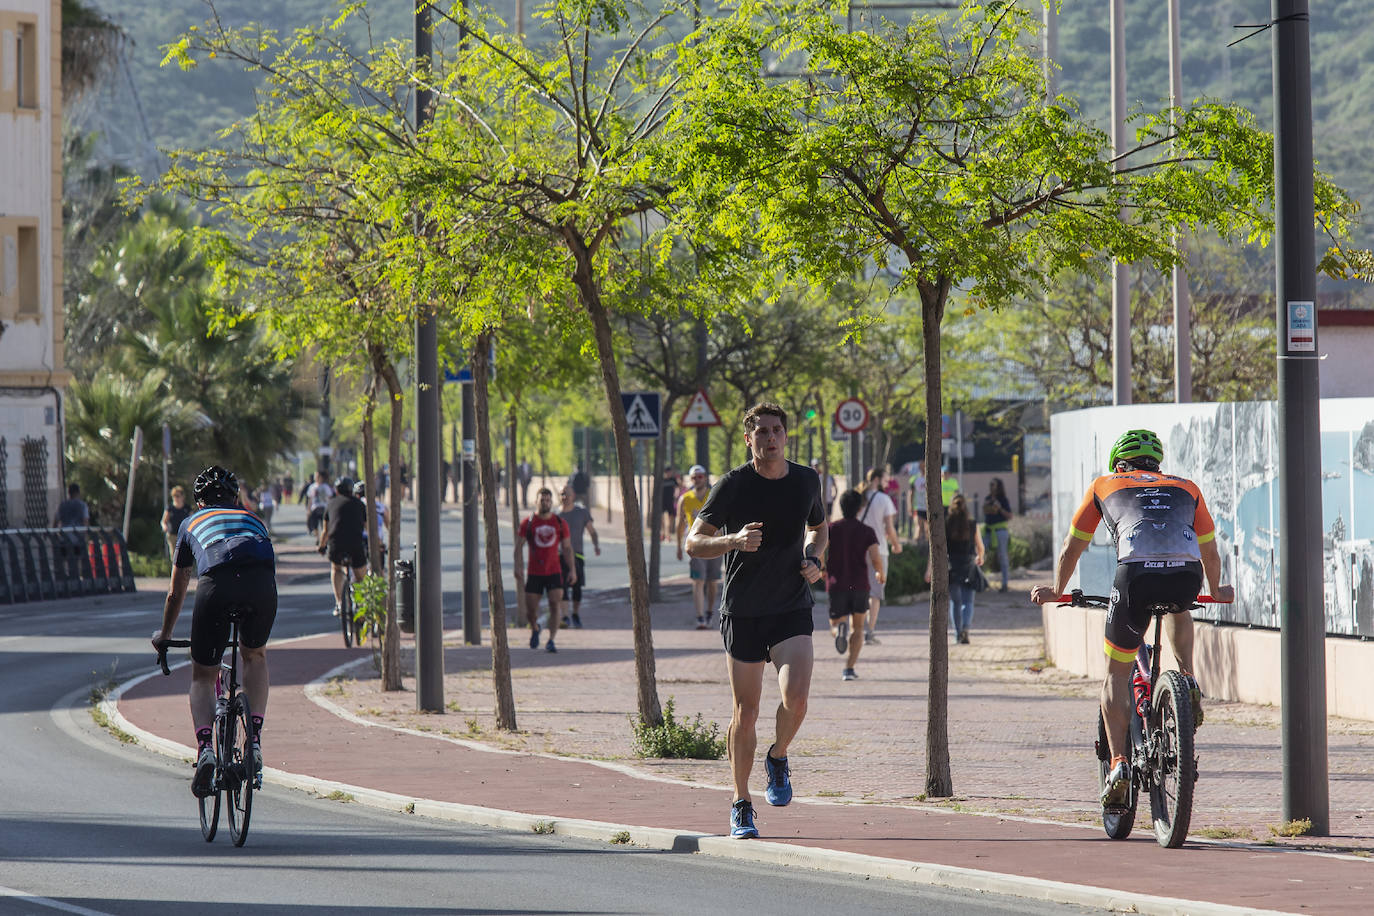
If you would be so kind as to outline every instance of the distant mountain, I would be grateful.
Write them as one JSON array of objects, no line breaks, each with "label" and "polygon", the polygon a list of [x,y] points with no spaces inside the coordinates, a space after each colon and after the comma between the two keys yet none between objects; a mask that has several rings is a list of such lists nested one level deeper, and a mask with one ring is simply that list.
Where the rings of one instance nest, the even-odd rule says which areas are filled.
[{"label": "distant mountain", "polygon": [[[99,0],[100,7],[127,30],[132,41],[127,64],[110,85],[68,113],[77,128],[104,134],[103,155],[145,175],[158,170],[158,148],[203,146],[214,141],[215,132],[252,109],[255,79],[228,66],[207,65],[185,74],[174,67],[159,68],[163,47],[190,26],[204,22],[210,10],[202,0]],[[1374,66],[1374,3],[1369,0],[1324,0],[1311,4],[1314,148],[1319,164],[1360,200],[1374,202]],[[1262,127],[1272,127],[1271,35],[1263,31],[1229,49],[1227,44],[1255,29],[1234,27],[1268,22],[1270,0],[1181,0],[1184,93],[1187,100],[1205,96],[1238,103],[1254,111]],[[1101,0],[1063,0],[1059,21],[1060,91],[1076,96],[1084,113],[1108,129],[1109,40],[1106,3]],[[1153,110],[1168,99],[1167,4],[1161,0],[1126,0],[1127,90],[1130,102]],[[257,21],[283,31],[332,18],[339,6],[331,0],[225,0],[215,5],[226,25]],[[412,4],[409,0],[376,0],[369,6],[374,40],[413,37]],[[517,0],[502,0],[486,6],[513,25]],[[539,0],[524,0],[527,33],[537,30],[532,16]],[[1374,217],[1361,231],[1361,243],[1374,246]]]}]

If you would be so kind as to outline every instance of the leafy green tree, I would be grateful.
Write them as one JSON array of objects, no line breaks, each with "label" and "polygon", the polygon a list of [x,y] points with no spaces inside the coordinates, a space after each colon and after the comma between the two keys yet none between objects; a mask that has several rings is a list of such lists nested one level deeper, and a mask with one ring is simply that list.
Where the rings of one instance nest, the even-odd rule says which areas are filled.
[{"label": "leafy green tree", "polygon": [[[952,290],[966,290],[971,308],[1002,306],[1040,290],[1047,279],[1078,270],[1099,253],[1167,268],[1175,257],[1169,236],[1176,226],[1212,225],[1224,238],[1240,233],[1263,235],[1271,229],[1272,141],[1241,109],[1206,103],[1136,119],[1136,145],[1114,154],[1105,134],[1081,120],[1069,100],[1045,95],[1030,14],[1007,2],[963,3],[954,16],[917,16],[905,25],[883,22],[871,32],[847,32],[831,3],[808,0],[782,4],[742,0],[733,14],[710,24],[699,41],[683,47],[682,98],[673,111],[668,148],[678,159],[684,222],[759,245],[772,262],[820,282],[853,275],[869,262],[900,264],[901,288],[920,298],[927,430],[937,428],[943,407],[941,330]],[[932,566],[926,792],[935,798],[952,795],[948,745],[947,686],[948,557],[943,512],[933,500],[930,509]],[[1345,233],[1356,206],[1326,180],[1317,181],[1318,218],[1338,237]],[[941,466],[940,438],[927,435],[926,468]],[[1339,271],[1350,259],[1334,249],[1321,266]]]}]

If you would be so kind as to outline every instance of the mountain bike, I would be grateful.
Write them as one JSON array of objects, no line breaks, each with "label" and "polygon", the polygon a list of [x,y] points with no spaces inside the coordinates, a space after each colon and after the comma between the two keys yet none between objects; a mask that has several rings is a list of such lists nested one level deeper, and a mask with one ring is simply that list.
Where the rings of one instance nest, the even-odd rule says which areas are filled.
[{"label": "mountain bike", "polygon": [[[1128,802],[1125,806],[1104,806],[1102,816],[1104,830],[1111,839],[1125,839],[1133,831],[1139,792],[1148,793],[1156,841],[1166,848],[1178,848],[1185,841],[1190,823],[1198,763],[1194,741],[1195,724],[1189,685],[1184,675],[1175,670],[1160,672],[1159,647],[1163,617],[1183,610],[1173,603],[1150,604],[1149,610],[1154,619],[1154,644],[1143,642],[1138,650],[1132,675],[1133,705],[1129,730],[1131,783]],[[1103,788],[1111,768],[1110,753],[1103,716],[1099,708],[1095,748],[1099,766],[1099,789]],[[1075,591],[1061,598],[1061,604],[1106,609],[1110,599]],[[1199,596],[1198,601],[1212,601],[1206,596]],[[1202,607],[1195,602],[1187,610]]]},{"label": "mountain bike", "polygon": [[[228,615],[231,626],[230,639],[226,646],[227,661],[222,658],[220,672],[216,679],[216,695],[213,737],[216,764],[211,794],[198,799],[201,829],[206,842],[212,842],[217,832],[223,796],[227,798],[230,837],[235,847],[242,847],[247,838],[254,790],[261,788],[261,773],[256,767],[253,750],[252,716],[248,700],[238,681],[237,668],[239,640],[239,625],[246,609],[233,608]],[[169,647],[190,647],[190,640],[169,640],[159,645],[158,662],[164,675],[171,674],[166,657]]]}]

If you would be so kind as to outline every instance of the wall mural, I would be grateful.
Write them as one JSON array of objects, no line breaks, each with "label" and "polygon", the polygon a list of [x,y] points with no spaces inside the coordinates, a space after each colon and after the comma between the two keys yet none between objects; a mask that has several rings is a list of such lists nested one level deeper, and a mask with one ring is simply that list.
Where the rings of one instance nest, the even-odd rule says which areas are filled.
[{"label": "wall mural", "polygon": [[[1209,605],[1194,613],[1196,618],[1278,628],[1279,534],[1277,408],[1274,402],[1144,405],[1094,408],[1052,416],[1054,531],[1058,545],[1091,479],[1106,472],[1106,456],[1115,439],[1128,428],[1153,428],[1165,443],[1164,471],[1196,480],[1217,524],[1224,580],[1235,585],[1238,597],[1233,605]],[[1332,634],[1374,636],[1374,398],[1323,400],[1321,404],[1321,494],[1325,630]],[[1109,594],[1116,557],[1103,526],[1080,562],[1075,586],[1094,594]]]}]

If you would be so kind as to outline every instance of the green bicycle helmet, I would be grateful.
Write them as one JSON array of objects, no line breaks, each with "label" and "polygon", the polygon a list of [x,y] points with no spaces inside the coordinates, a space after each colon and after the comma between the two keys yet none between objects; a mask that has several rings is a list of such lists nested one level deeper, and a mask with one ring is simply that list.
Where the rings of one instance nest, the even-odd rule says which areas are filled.
[{"label": "green bicycle helmet", "polygon": [[1157,464],[1162,461],[1164,452],[1162,442],[1154,432],[1146,429],[1136,429],[1124,433],[1114,444],[1109,454],[1108,472],[1113,474],[1119,461],[1128,461],[1139,458],[1151,459]]}]

